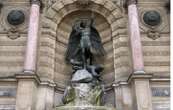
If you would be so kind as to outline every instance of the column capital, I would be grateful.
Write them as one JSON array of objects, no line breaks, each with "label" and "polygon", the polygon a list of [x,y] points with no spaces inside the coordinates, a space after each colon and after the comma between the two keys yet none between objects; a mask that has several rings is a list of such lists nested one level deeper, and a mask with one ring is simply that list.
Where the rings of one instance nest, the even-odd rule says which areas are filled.
[{"label": "column capital", "polygon": [[41,0],[30,0],[31,5],[32,4],[36,4],[40,6],[41,6]]},{"label": "column capital", "polygon": [[133,4],[137,4],[137,0],[126,0],[126,4],[129,5]]}]

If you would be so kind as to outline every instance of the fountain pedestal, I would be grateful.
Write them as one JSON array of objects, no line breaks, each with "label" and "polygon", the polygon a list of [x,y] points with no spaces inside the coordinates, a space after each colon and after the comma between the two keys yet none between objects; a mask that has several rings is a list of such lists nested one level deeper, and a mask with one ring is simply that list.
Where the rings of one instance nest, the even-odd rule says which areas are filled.
[{"label": "fountain pedestal", "polygon": [[104,92],[104,88],[97,79],[92,76],[92,73],[89,73],[87,70],[83,69],[82,70],[78,70],[74,73],[72,78],[71,80],[71,84],[68,86],[67,87],[64,93],[63,99],[62,100],[64,104],[64,106],[55,107],[57,108],[54,110],[115,110],[114,108],[110,108],[105,106],[101,106],[102,98],[102,96]]}]

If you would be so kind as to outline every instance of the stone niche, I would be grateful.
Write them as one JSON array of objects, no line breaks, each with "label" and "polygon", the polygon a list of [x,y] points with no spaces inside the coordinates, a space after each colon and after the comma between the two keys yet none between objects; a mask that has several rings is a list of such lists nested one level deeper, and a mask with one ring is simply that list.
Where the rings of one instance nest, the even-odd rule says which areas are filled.
[{"label": "stone niche", "polygon": [[[91,18],[92,13],[93,13],[95,18],[95,22],[94,24],[100,35],[102,40],[103,46],[106,52],[106,55],[100,58],[96,58],[94,59],[94,63],[98,64],[102,64],[104,66],[104,70],[102,73],[102,77],[104,81],[105,84],[110,85],[114,80],[114,71],[113,52],[113,42],[111,38],[111,30],[110,26],[105,18],[101,15],[97,13],[89,11],[75,11],[64,17],[63,19],[58,26],[57,35],[56,51],[55,69],[55,82],[59,85],[65,86],[68,85],[68,81],[70,81],[70,79],[72,72],[71,65],[67,65],[65,62],[65,58],[64,58],[68,43],[69,37],[70,34],[72,30],[72,26],[75,21],[81,18]],[[110,97],[106,99],[109,100],[108,103],[111,102],[112,104],[115,102],[111,101],[114,100],[114,97],[112,97],[113,99]],[[62,93],[57,93],[57,97],[61,97],[62,95]],[[60,104],[60,100],[55,102],[59,102]]]},{"label": "stone niche", "polygon": [[[70,15],[65,16],[63,20],[61,22],[58,27],[57,34],[56,52],[55,73],[55,81],[56,83],[66,85],[68,82],[71,75],[72,69],[71,71],[71,66],[66,64],[64,58],[68,43],[70,33],[71,33],[73,22],[74,24],[75,20],[82,18],[90,18],[92,14],[91,11],[78,11],[74,12],[69,14]],[[106,83],[110,83],[113,82],[114,78],[113,58],[113,46],[111,38],[111,31],[110,26],[104,17],[97,13],[94,13],[95,19],[95,26],[99,33],[101,37],[104,48],[106,51],[106,55],[100,58],[95,58],[95,59],[94,63],[99,64],[103,64],[104,68],[104,72],[102,74],[103,78]]]}]

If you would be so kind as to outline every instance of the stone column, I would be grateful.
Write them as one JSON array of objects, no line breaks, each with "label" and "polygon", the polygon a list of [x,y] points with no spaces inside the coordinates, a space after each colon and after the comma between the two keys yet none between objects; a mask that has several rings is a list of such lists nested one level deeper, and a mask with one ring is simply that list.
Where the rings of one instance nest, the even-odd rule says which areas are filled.
[{"label": "stone column", "polygon": [[136,7],[137,0],[128,0],[128,10],[129,28],[129,34],[131,45],[132,56],[133,66],[133,72],[128,81],[132,84],[132,91],[135,97],[134,105],[135,109],[140,110],[152,110],[151,92],[149,81],[149,80],[152,76],[153,75],[146,74],[144,71],[144,64],[142,50],[141,38],[140,34],[139,23],[139,18],[138,14],[137,5]]},{"label": "stone column", "polygon": [[142,48],[141,39],[139,26],[138,13],[136,5],[136,0],[129,0],[128,5],[128,11],[129,27],[129,33],[131,45],[132,56],[133,64],[133,69],[135,73],[144,73],[144,64],[143,59]]},{"label": "stone column", "polygon": [[35,72],[36,68],[36,64],[37,60],[36,61],[37,56],[38,36],[39,23],[40,11],[40,0],[31,0],[30,18],[28,32],[27,46],[26,51],[24,66],[24,72]]},{"label": "stone column", "polygon": [[17,94],[16,101],[16,110],[35,110],[36,97],[37,93],[37,84],[40,82],[39,79],[35,73],[36,69],[36,64],[37,60],[36,59],[37,55],[37,51],[38,33],[39,25],[40,7],[40,0],[31,0],[30,18],[29,24],[28,35],[27,43],[26,48],[26,52],[24,64],[24,73],[21,74],[17,74],[16,77],[18,80]]}]

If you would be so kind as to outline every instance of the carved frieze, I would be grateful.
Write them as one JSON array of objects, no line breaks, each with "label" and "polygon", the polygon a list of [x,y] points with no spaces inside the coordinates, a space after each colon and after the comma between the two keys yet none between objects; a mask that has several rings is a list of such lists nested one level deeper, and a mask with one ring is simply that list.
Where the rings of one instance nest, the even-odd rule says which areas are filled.
[{"label": "carved frieze", "polygon": [[5,105],[0,105],[0,110],[15,110],[15,103],[14,105],[8,104],[3,104]]},{"label": "carved frieze", "polygon": [[16,95],[16,88],[0,88],[0,97],[15,97]]},{"label": "carved frieze", "polygon": [[170,97],[170,88],[166,87],[153,87],[151,88],[152,90],[152,96],[155,97]]}]

